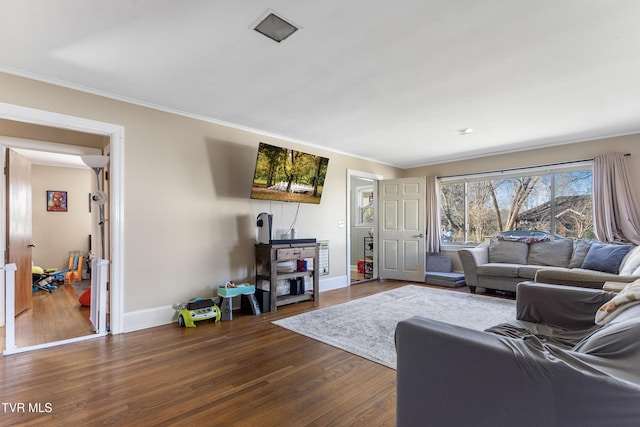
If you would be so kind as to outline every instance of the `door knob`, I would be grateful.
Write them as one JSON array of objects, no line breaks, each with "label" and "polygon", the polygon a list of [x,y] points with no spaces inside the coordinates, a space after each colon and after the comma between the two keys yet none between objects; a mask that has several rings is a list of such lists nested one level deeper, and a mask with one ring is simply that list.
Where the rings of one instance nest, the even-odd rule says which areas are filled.
[{"label": "door knob", "polygon": [[28,247],[32,248],[36,247],[36,244],[35,243],[31,243],[27,245],[29,246]]},{"label": "door knob", "polygon": [[424,238],[426,236],[422,233],[418,234],[420,235],[414,236],[415,237]]}]

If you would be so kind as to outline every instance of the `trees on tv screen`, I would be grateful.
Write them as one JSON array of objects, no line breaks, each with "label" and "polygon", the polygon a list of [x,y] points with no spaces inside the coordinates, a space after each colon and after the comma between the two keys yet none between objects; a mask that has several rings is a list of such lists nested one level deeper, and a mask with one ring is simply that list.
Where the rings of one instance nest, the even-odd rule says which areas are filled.
[{"label": "trees on tv screen", "polygon": [[251,194],[251,198],[267,200],[306,203],[320,203],[328,166],[328,158],[268,144],[260,143],[257,156]]}]

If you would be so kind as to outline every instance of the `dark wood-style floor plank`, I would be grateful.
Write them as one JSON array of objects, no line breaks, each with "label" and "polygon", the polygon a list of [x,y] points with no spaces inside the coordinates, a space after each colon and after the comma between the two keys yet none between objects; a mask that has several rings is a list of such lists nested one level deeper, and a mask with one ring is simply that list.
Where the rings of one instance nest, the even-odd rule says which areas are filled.
[{"label": "dark wood-style floor plank", "polygon": [[167,425],[271,426],[395,426],[395,371],[386,367],[274,325],[271,321],[322,307],[326,307],[398,287],[407,283],[394,281],[373,281],[321,293],[320,302],[306,302],[280,307],[278,311],[254,316],[235,313],[232,321],[217,323],[199,322],[196,328],[180,328],[175,324],[68,345],[5,357],[2,361],[0,387],[3,402],[50,405],[51,412],[13,412],[5,410],[0,415],[1,425]]}]

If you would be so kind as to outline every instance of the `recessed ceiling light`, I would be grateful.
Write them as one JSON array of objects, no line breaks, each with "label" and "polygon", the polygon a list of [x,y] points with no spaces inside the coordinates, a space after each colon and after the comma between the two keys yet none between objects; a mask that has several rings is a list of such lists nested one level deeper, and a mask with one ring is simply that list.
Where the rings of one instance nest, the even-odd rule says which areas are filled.
[{"label": "recessed ceiling light", "polygon": [[286,39],[299,29],[299,28],[272,12],[269,12],[259,23],[254,29],[258,32],[279,43]]},{"label": "recessed ceiling light", "polygon": [[454,131],[459,135],[465,135],[473,133],[475,131],[471,128],[463,128],[465,129],[461,129]]}]

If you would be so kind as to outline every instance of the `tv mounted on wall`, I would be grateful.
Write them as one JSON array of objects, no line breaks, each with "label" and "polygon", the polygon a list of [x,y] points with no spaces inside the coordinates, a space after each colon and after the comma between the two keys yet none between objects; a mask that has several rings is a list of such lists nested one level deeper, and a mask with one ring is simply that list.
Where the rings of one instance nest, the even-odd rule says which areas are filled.
[{"label": "tv mounted on wall", "polygon": [[260,142],[256,162],[251,194],[251,199],[257,199],[277,201],[320,204],[329,158],[305,153],[296,150],[275,146]]}]

